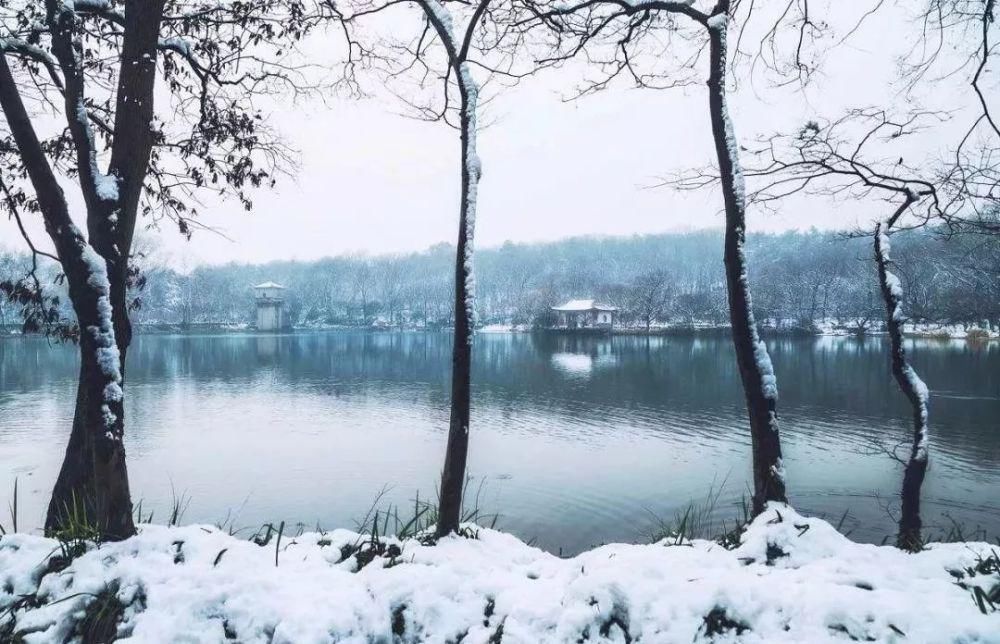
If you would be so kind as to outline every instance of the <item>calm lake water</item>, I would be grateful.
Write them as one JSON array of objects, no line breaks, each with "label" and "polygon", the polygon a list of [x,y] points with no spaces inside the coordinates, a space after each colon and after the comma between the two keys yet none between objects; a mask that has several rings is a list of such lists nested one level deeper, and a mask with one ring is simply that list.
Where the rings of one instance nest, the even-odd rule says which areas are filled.
[{"label": "calm lake water", "polygon": [[[129,356],[126,441],[134,500],[163,520],[175,491],[191,498],[184,521],[214,523],[230,518],[238,527],[276,521],[351,528],[386,486],[381,505],[433,496],[443,456],[448,420],[451,338],[448,334],[331,332],[281,335],[139,336]],[[500,513],[499,526],[552,551],[574,552],[602,542],[645,540],[657,517],[670,518],[692,501],[703,501],[710,488],[723,486],[716,518],[734,518],[749,475],[749,437],[730,341],[726,338],[564,337],[481,333],[475,343],[470,469],[483,511]],[[892,512],[901,476],[900,466],[872,445],[907,439],[907,410],[889,374],[884,341],[821,338],[769,341],[779,382],[781,420],[790,495],[800,511],[839,519],[855,539],[879,542],[893,533]],[[932,463],[925,486],[926,521],[943,530],[950,518],[1000,536],[1000,345],[915,340],[909,345],[915,364],[931,388]],[[0,506],[5,510],[18,477],[21,529],[38,527],[60,463],[72,415],[77,364],[74,349],[37,339],[0,338]]]}]

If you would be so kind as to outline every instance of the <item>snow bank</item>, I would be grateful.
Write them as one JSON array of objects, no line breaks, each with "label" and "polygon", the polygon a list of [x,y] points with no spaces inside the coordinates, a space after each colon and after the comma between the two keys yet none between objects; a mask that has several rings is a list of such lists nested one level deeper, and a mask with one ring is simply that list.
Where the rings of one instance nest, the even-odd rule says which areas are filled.
[{"label": "snow bank", "polygon": [[42,575],[48,560],[60,550],[57,541],[34,536],[13,535],[0,538],[0,640],[10,614],[5,610],[20,596],[37,594],[38,602],[23,601],[12,617],[25,642],[63,642],[97,601],[107,602],[109,587],[120,601],[118,635],[139,642],[357,642],[570,643],[578,641],[656,643],[704,641],[777,642],[839,642],[853,640],[885,642],[1000,642],[1000,612],[981,613],[969,591],[955,583],[959,574],[967,587],[1000,584],[998,576],[961,573],[990,552],[988,544],[940,544],[913,556],[892,548],[852,543],[822,520],[803,518],[785,505],[773,505],[745,531],[740,547],[730,551],[712,542],[698,541],[684,545],[606,545],[567,560],[540,551],[507,534],[478,528],[478,539],[450,537],[431,547],[407,540],[361,569],[347,548],[360,538],[353,532],[309,533],[260,546],[206,526],[171,528],[147,525],[136,538],[90,550],[62,571]]}]

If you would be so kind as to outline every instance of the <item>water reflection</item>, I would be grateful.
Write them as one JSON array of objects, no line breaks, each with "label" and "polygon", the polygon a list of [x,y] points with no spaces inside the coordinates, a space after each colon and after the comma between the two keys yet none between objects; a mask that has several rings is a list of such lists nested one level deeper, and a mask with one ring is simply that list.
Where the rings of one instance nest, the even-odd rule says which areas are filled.
[{"label": "water reflection", "polygon": [[[383,485],[392,485],[387,499],[405,503],[417,489],[432,494],[440,467],[447,425],[451,337],[445,334],[336,332],[267,335],[139,336],[129,356],[128,445],[133,486],[146,508],[169,504],[171,484],[194,497],[187,520],[216,521],[238,507],[244,525],[269,519],[344,526],[362,515]],[[488,334],[476,338],[471,471],[486,480],[482,505],[502,513],[501,524],[546,547],[571,551],[604,541],[637,539],[650,512],[666,516],[726,480],[723,515],[746,489],[749,451],[741,391],[729,340],[716,338]],[[875,494],[890,502],[895,496],[900,472],[874,445],[905,439],[907,410],[892,381],[882,341],[845,338],[768,340],[779,379],[781,419],[793,501],[806,511],[838,516],[850,508],[855,537],[879,541],[893,529]],[[1000,368],[997,344],[910,342],[912,358],[932,390],[933,461],[927,484],[928,512],[938,521],[944,512],[1000,535]],[[17,475],[21,482],[22,519],[38,521],[63,451],[75,389],[76,357],[72,347],[51,347],[39,339],[0,339],[0,504]]]}]

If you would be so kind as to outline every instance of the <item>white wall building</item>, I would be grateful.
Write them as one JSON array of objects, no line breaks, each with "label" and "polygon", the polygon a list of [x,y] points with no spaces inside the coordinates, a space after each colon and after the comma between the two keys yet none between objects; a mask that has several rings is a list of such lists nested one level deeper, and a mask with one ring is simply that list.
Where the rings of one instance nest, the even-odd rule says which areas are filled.
[{"label": "white wall building", "polygon": [[256,328],[260,331],[277,331],[283,329],[285,325],[284,312],[284,286],[273,282],[266,282],[254,286],[256,306]]},{"label": "white wall building", "polygon": [[560,306],[552,307],[552,311],[556,313],[557,319],[556,328],[575,329],[613,329],[615,315],[618,310],[614,307],[600,304],[590,298],[586,300],[571,300]]}]

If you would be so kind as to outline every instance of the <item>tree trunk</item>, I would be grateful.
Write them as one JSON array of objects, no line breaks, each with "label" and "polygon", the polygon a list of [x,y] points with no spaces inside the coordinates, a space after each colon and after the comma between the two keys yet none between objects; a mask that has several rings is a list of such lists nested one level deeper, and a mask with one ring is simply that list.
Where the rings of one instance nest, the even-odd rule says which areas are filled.
[{"label": "tree trunk", "polygon": [[920,507],[920,492],[928,465],[928,389],[908,361],[903,343],[902,324],[902,289],[897,277],[889,271],[890,256],[888,238],[883,232],[882,224],[877,224],[875,234],[874,248],[882,297],[886,308],[886,327],[890,342],[891,367],[893,375],[900,389],[910,403],[912,409],[913,433],[909,458],[905,464],[901,496],[901,509],[897,539],[897,547],[910,551],[919,551],[922,546]]},{"label": "tree trunk", "polygon": [[84,73],[76,52],[82,45],[77,31],[78,19],[72,8],[48,3],[54,54],[64,72],[65,117],[74,142],[80,186],[87,208],[88,242],[69,216],[66,200],[41,147],[5,60],[0,60],[0,101],[39,201],[39,207],[68,282],[70,298],[80,326],[80,378],[74,420],[64,461],[49,506],[45,530],[50,533],[85,527],[101,539],[121,539],[134,534],[124,450],[122,444],[124,422],[122,380],[125,352],[132,337],[126,303],[129,255],[142,186],[147,170],[153,139],[150,129],[156,68],[156,49],[164,0],[127,0],[109,175],[100,176],[91,128],[86,112]]},{"label": "tree trunk", "polygon": [[461,98],[461,146],[462,162],[460,219],[456,253],[455,274],[454,327],[451,408],[448,439],[440,489],[439,514],[436,532],[439,537],[458,530],[461,519],[462,499],[465,483],[469,436],[472,345],[474,329],[474,302],[473,243],[478,185],[481,169],[476,147],[476,115],[478,90],[466,63],[462,62],[458,67],[457,73]]},{"label": "tree trunk", "polygon": [[154,89],[156,77],[157,47],[165,0],[127,0],[125,4],[125,21],[116,104],[116,118],[109,174],[117,179],[119,184],[119,199],[108,210],[88,219],[88,232],[91,243],[107,263],[116,340],[120,354],[120,368],[124,381],[126,356],[133,334],[128,308],[128,288],[130,255],[138,216],[138,208],[153,146],[153,133],[150,127],[154,114]]},{"label": "tree trunk", "polygon": [[743,175],[739,163],[738,147],[726,101],[726,73],[727,3],[719,3],[724,12],[709,18],[708,29],[710,40],[710,74],[708,82],[711,122],[719,165],[726,219],[724,260],[728,292],[728,304],[735,350],[749,416],[752,442],[754,491],[752,508],[754,515],[761,513],[768,501],[787,502],[776,409],[777,393],[776,380],[765,344],[760,340],[753,314],[744,250],[745,234],[745,192]]},{"label": "tree trunk", "polygon": [[110,292],[104,260],[80,238],[74,254],[72,247],[60,247],[60,256],[69,284],[70,297],[80,326],[80,373],[73,425],[65,456],[49,505],[45,527],[48,534],[85,527],[104,540],[124,539],[135,533],[123,441],[124,418],[119,357],[111,315]]},{"label": "tree trunk", "polygon": [[98,354],[100,350],[92,340],[81,340],[80,347],[81,368],[72,430],[62,466],[52,493],[45,524],[46,534],[57,534],[65,530],[75,530],[83,524],[103,541],[123,539],[135,534],[124,448],[121,438],[123,431],[123,418],[121,401],[115,406],[108,405],[107,409],[113,416],[114,429],[110,433],[106,430],[103,412],[105,402],[100,384]]}]

